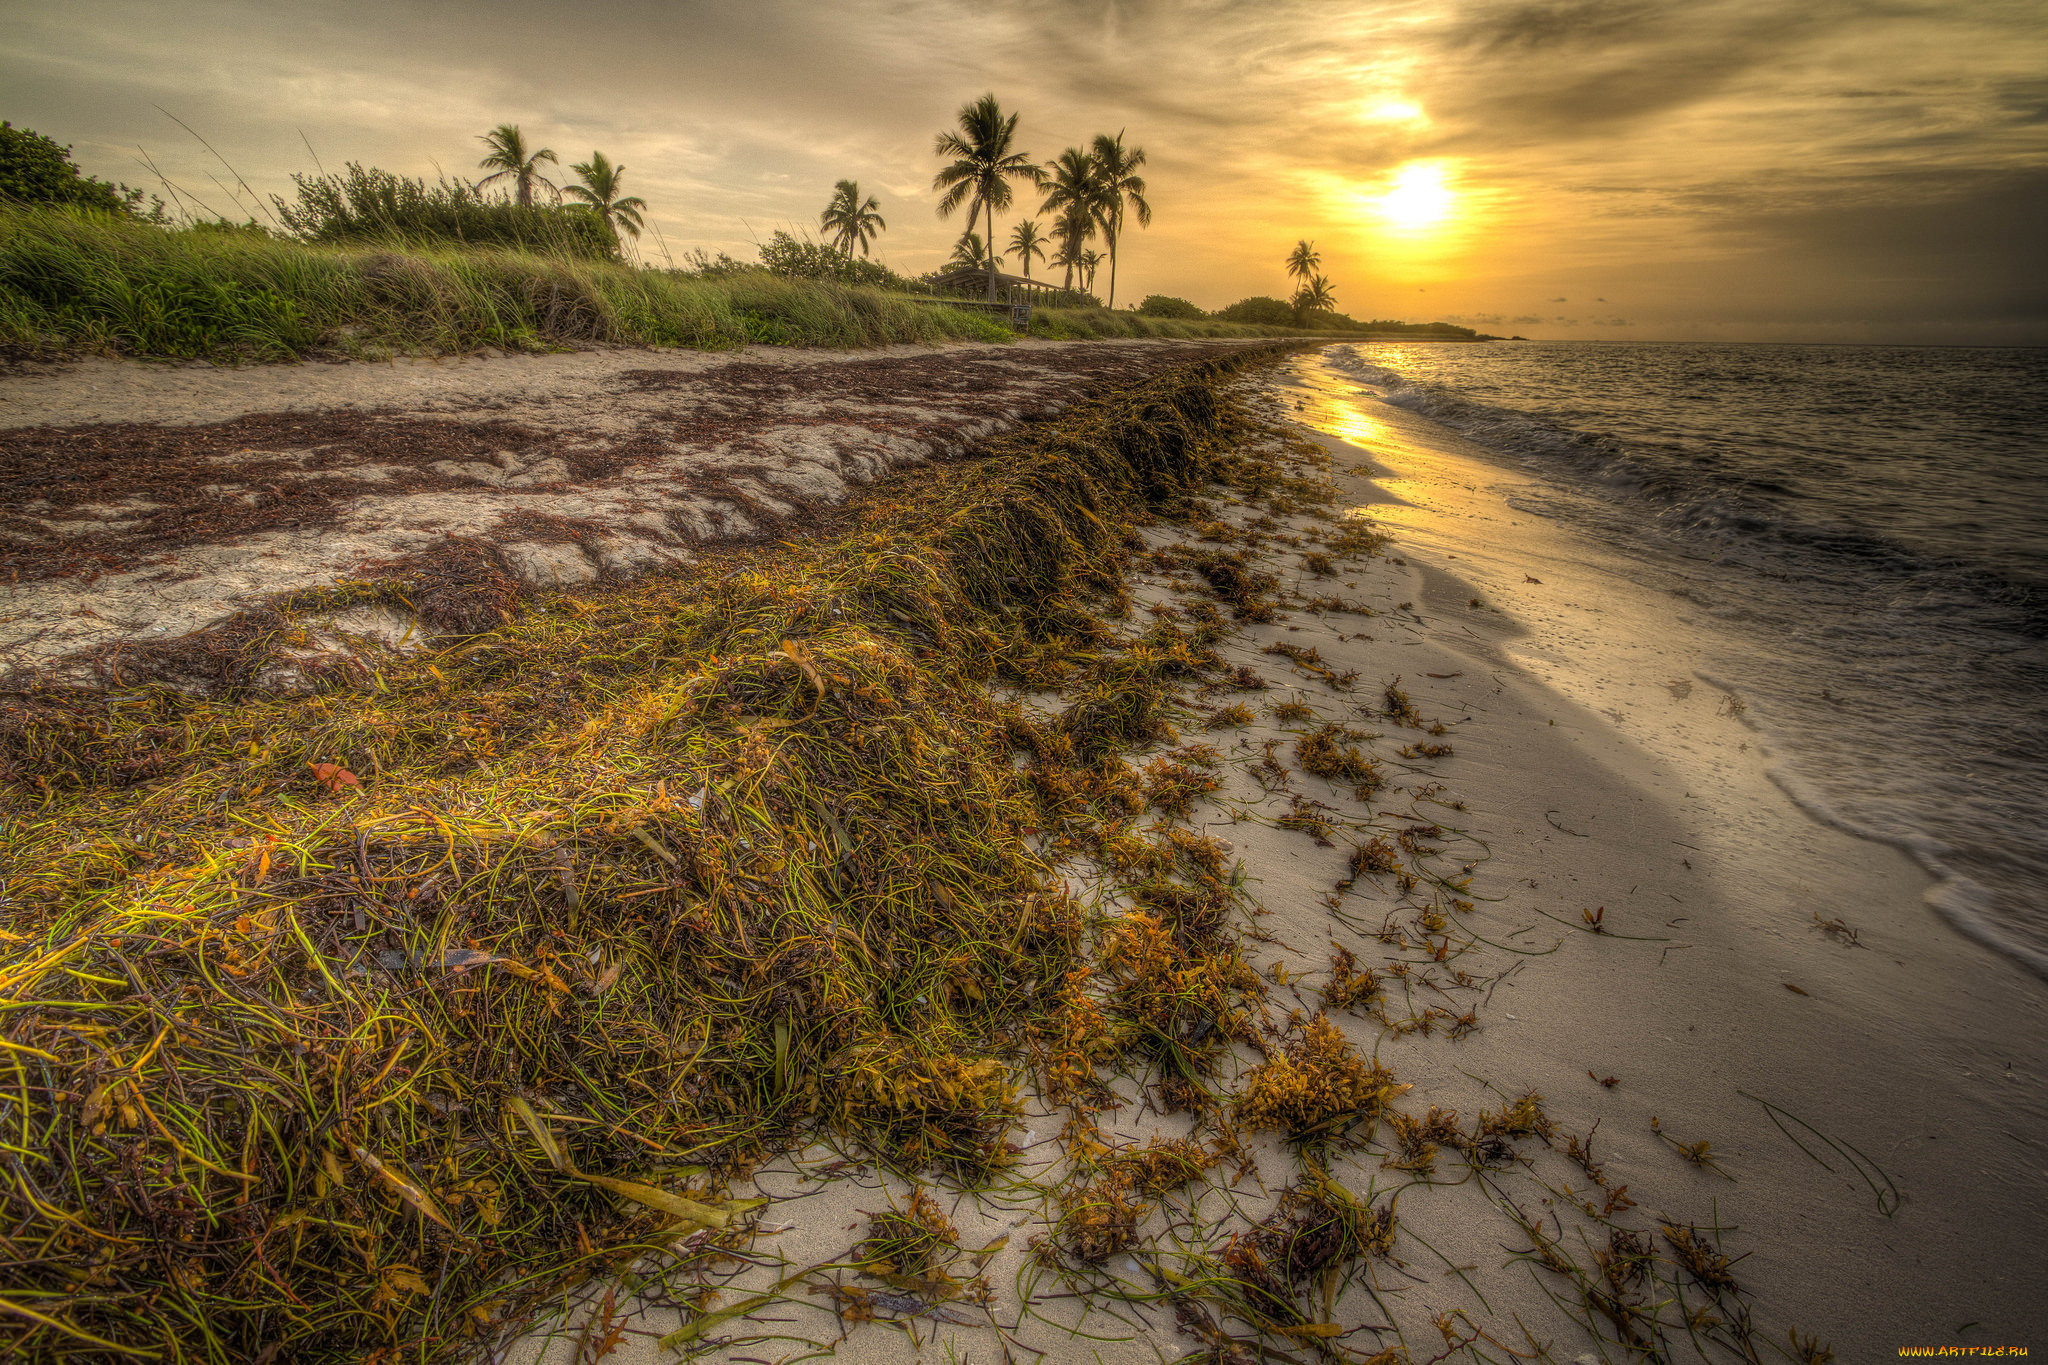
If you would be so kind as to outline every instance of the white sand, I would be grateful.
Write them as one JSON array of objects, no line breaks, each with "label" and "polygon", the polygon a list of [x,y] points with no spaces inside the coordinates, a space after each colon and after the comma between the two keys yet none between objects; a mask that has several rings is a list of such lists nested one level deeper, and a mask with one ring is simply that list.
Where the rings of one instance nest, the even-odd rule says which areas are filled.
[{"label": "white sand", "polygon": [[[1469,930],[1501,946],[1456,959],[1485,989],[1451,994],[1482,1026],[1464,1039],[1390,1035],[1362,1015],[1339,1017],[1348,1036],[1414,1086],[1401,1107],[1452,1106],[1466,1117],[1534,1087],[1564,1131],[1597,1134],[1593,1153],[1639,1205],[1621,1219],[1654,1234],[1658,1218],[1723,1227],[1761,1337],[1783,1348],[1792,1327],[1832,1343],[1839,1362],[1891,1360],[1902,1345],[2048,1343],[2048,1151],[2043,1144],[2048,988],[1946,928],[1919,900],[1927,879],[1902,855],[1813,822],[1769,780],[1769,754],[1712,688],[1692,681],[1677,608],[1603,589],[1603,554],[1512,512],[1489,485],[1501,480],[1440,428],[1397,411],[1343,411],[1310,358],[1264,384],[1293,410],[1369,441],[1371,452],[1328,438],[1343,496],[1399,529],[1400,546],[1338,579],[1383,614],[1312,616],[1250,629],[1223,650],[1276,682],[1256,703],[1297,695],[1324,715],[1388,732],[1374,747],[1397,780],[1368,810],[1302,773],[1294,787],[1388,832],[1420,817],[1463,831],[1444,839],[1443,871],[1475,863]],[[1425,1361],[1446,1349],[1431,1319],[1453,1311],[1506,1346],[1559,1362],[1632,1358],[1589,1337],[1549,1295],[1560,1282],[1511,1257],[1530,1241],[1474,1184],[1406,1189],[1399,1201],[1401,1268],[1377,1266],[1378,1304],[1351,1294],[1335,1314],[1344,1325],[1391,1321],[1399,1332],[1347,1338],[1359,1357],[1398,1343]],[[1015,1189],[975,1199],[944,1192],[968,1248],[1010,1234],[988,1267],[1005,1336],[964,1324],[974,1310],[856,1329],[836,1350],[852,1359],[1015,1359],[1151,1361],[1198,1349],[1165,1308],[1096,1304],[1080,1337],[1066,1333],[1083,1312],[1054,1277],[1028,1270],[1023,1246],[1044,1224],[1040,1202]],[[1334,938],[1372,966],[1405,957],[1324,908],[1348,851],[1241,817],[1285,811],[1239,768],[1195,822],[1232,841],[1268,914],[1247,955],[1309,984],[1272,990],[1276,1018],[1300,999],[1312,1008]],[[778,1266],[745,1271],[716,1306],[731,1306],[789,1269],[842,1259],[900,1183],[819,1149],[762,1173],[759,1191],[774,1197],[752,1246]],[[1259,652],[1272,640],[1316,647],[1335,670],[1358,669],[1364,698],[1397,675],[1424,716],[1450,721],[1454,757],[1404,765],[1393,752],[1419,732],[1359,721],[1351,698]],[[749,1320],[719,1324],[722,1359],[794,1359],[837,1334],[823,1301],[796,1289]],[[1590,1187],[1560,1156],[1524,1142],[1532,1163],[1501,1175],[1501,1189],[1534,1213],[1563,1186]],[[1256,1218],[1292,1172],[1285,1152],[1262,1143],[1259,1181],[1201,1199],[1202,1216],[1222,1219],[1233,1196]],[[653,1343],[685,1315],[643,1305],[614,1361],[671,1359]],[[528,1337],[504,1360],[570,1362],[581,1308],[560,1335]],[[1331,1171],[1361,1196],[1405,1183],[1360,1152]],[[1054,1166],[1056,1118],[1030,1116],[1024,1175]],[[1215,735],[1241,762],[1288,733],[1263,716],[1252,729]],[[1707,1140],[1726,1177],[1688,1164],[1650,1129],[1653,1115],[1679,1140]],[[1343,909],[1368,928],[1395,908],[1390,890],[1362,884]],[[1140,1119],[1135,1105],[1103,1120],[1122,1135],[1185,1131],[1185,1120]],[[1823,1135],[1866,1156],[1874,1179],[1899,1197],[1891,1212]],[[1845,919],[1863,946],[1846,947],[1814,930],[1814,916]],[[1143,1295],[1158,1287],[1136,1262],[1111,1266]],[[1417,802],[1433,781],[1466,812]],[[1835,1170],[1805,1154],[1759,1100],[1780,1107],[1784,1125]],[[1606,935],[1569,928],[1597,907]]]}]

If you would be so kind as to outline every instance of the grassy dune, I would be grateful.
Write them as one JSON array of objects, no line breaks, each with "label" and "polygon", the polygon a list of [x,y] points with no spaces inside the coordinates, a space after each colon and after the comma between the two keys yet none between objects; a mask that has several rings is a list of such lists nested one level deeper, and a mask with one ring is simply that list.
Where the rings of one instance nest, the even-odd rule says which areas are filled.
[{"label": "grassy dune", "polygon": [[[478,349],[543,350],[597,343],[725,349],[752,343],[846,347],[959,340],[1006,342],[1014,333],[979,310],[938,306],[887,290],[781,278],[764,271],[705,278],[519,250],[309,245],[231,229],[165,229],[84,212],[0,209],[0,354],[27,356],[79,353],[282,361],[323,353],[371,357]],[[1033,323],[1033,335],[1064,338],[1273,335],[1274,329],[1148,318],[1102,310],[1047,310]]]}]

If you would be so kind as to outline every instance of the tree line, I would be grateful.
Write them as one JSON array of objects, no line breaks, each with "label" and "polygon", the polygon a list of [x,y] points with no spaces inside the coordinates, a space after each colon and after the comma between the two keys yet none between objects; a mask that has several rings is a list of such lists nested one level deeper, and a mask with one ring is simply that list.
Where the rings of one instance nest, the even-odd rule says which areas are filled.
[{"label": "tree line", "polygon": [[[1049,233],[1033,217],[1017,222],[1007,242],[1028,279],[1034,261],[1045,261],[1065,271],[1064,288],[1072,292],[1078,271],[1083,289],[1092,292],[1096,271],[1106,257],[1088,244],[1100,237],[1110,266],[1109,303],[1113,308],[1119,243],[1130,220],[1147,227],[1153,218],[1145,180],[1139,173],[1146,161],[1145,150],[1125,143],[1124,133],[1096,135],[1089,147],[1070,147],[1043,165],[1017,146],[1018,112],[1005,113],[991,92],[960,107],[955,126],[934,135],[934,154],[947,161],[934,176],[933,189],[941,194],[935,212],[944,220],[965,204],[969,213],[948,266],[990,271],[989,296],[994,297],[996,271],[1005,259],[994,251],[997,213],[1013,207],[1016,186],[1027,186],[1044,196],[1037,212],[1052,217]],[[863,197],[856,180],[839,180],[819,223],[829,240],[846,256],[866,255],[877,233],[887,228],[873,196]]]},{"label": "tree line", "polygon": [[[300,201],[294,206],[272,197],[282,227],[303,238],[325,240],[413,235],[483,244],[557,247],[579,254],[617,255],[621,237],[640,237],[649,205],[624,189],[626,168],[599,150],[569,168],[577,179],[559,187],[546,172],[562,163],[553,148],[533,146],[516,123],[504,123],[480,135],[482,180],[443,182],[440,188],[350,163],[345,176],[297,177]],[[1124,133],[1102,134],[1041,164],[1017,144],[1018,112],[1005,112],[993,92],[961,106],[954,125],[934,135],[936,212],[942,220],[967,207],[964,227],[947,267],[989,271],[989,295],[995,295],[997,216],[1012,209],[1020,186],[1041,196],[1036,213],[1015,223],[1006,244],[1028,279],[1036,261],[1064,271],[1063,289],[1093,294],[1098,267],[1109,265],[1109,307],[1115,307],[1118,252],[1129,224],[1150,225],[1144,149],[1127,144]],[[66,149],[30,131],[0,123],[0,201],[67,203],[139,215],[141,192],[100,182],[77,171]],[[855,275],[871,272],[909,284],[866,258],[887,224],[876,196],[863,194],[856,180],[841,179],[818,220],[829,247],[808,247],[779,232],[774,244],[788,269],[817,274],[816,265],[794,259],[809,251]],[[1337,319],[1335,293],[1314,243],[1303,238],[1284,260],[1294,290],[1290,301],[1248,298],[1215,315],[1228,320],[1301,325]],[[1145,306],[1163,316],[1202,315],[1183,300],[1152,296]],[[542,197],[581,211],[564,219],[541,209]],[[723,256],[698,262],[706,269],[743,266]],[[495,185],[506,193],[496,201],[482,193]]]}]

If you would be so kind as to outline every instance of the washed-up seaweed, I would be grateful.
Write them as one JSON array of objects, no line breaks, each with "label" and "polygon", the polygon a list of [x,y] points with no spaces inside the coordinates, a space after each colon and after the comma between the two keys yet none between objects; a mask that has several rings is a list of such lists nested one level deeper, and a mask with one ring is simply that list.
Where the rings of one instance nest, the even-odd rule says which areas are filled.
[{"label": "washed-up seaweed", "polygon": [[[721,1178],[822,1124],[902,1169],[939,1168],[970,1180],[1006,1161],[1019,1053],[1080,959],[1082,918],[1024,834],[1041,819],[984,685],[1035,668],[1092,593],[1115,589],[1131,523],[1213,477],[1232,421],[1215,388],[1242,356],[1189,366],[998,442],[984,456],[878,486],[812,539],[709,558],[689,573],[541,601],[503,625],[312,695],[40,692],[8,699],[0,730],[7,786],[0,1080],[0,1343],[27,1359],[311,1360],[433,1358],[491,1334],[539,1298],[739,1216]],[[1084,713],[1074,738],[1103,742]]]}]

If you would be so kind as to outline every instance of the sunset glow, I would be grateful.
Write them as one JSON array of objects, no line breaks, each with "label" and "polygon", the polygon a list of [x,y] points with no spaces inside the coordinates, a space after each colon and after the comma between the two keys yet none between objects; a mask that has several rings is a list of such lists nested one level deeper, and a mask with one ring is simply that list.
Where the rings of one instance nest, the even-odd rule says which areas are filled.
[{"label": "sunset glow", "polygon": [[[2048,336],[2037,239],[2048,192],[2048,122],[2040,117],[2048,34],[2035,6],[1965,0],[1927,7],[1451,1],[1366,7],[1291,3],[1192,7],[1148,0],[1068,7],[947,0],[763,0],[744,6],[618,0],[565,27],[545,4],[292,6],[289,24],[255,0],[164,6],[136,0],[20,0],[0,41],[6,117],[70,145],[86,172],[163,193],[157,172],[191,196],[193,212],[261,222],[271,194],[293,195],[292,174],[356,160],[408,176],[467,175],[478,130],[508,121],[568,159],[605,149],[648,203],[646,260],[702,250],[747,261],[774,230],[807,231],[839,178],[870,187],[888,224],[876,257],[913,276],[949,259],[966,214],[935,215],[930,140],[962,102],[990,91],[1019,119],[1016,147],[1041,164],[1105,131],[1145,149],[1155,221],[1124,235],[1116,267],[1119,299],[1159,294],[1211,309],[1294,289],[1280,262],[1295,240],[1315,240],[1344,310],[1552,338],[2029,341]],[[1032,216],[1047,230],[1038,195],[1022,193],[999,212],[1001,237]],[[673,79],[683,50],[696,74]]]},{"label": "sunset glow", "polygon": [[1401,232],[1419,232],[1438,227],[1452,218],[1457,197],[1447,184],[1444,166],[1436,162],[1411,162],[1394,173],[1387,189],[1374,199],[1376,210],[1388,227]]}]

